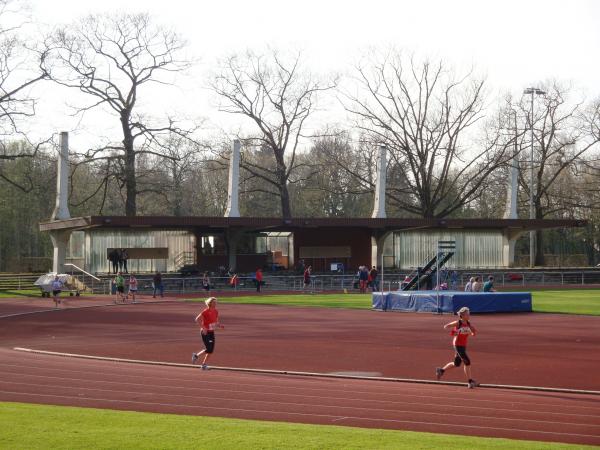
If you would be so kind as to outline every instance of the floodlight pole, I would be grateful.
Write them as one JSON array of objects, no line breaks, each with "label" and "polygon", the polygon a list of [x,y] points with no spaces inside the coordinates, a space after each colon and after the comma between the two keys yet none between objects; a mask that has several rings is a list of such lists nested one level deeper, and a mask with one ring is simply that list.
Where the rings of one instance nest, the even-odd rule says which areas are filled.
[{"label": "floodlight pole", "polygon": [[[530,219],[535,219],[535,209],[534,204],[535,192],[534,169],[534,126],[533,122],[534,110],[534,95],[545,95],[546,91],[536,88],[531,87],[524,90],[522,94],[531,95],[531,107],[530,130],[530,206]],[[530,230],[530,267],[535,267],[536,245],[536,239],[535,230]]]}]

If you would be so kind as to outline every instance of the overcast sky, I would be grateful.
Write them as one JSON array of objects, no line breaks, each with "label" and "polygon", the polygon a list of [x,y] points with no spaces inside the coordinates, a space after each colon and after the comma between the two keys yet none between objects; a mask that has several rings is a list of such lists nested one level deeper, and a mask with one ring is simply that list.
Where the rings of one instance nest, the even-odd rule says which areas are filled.
[{"label": "overcast sky", "polygon": [[[213,67],[215,58],[250,48],[261,50],[268,45],[284,49],[288,47],[303,49],[311,64],[310,70],[317,72],[344,72],[371,46],[395,46],[425,56],[442,58],[455,66],[473,65],[488,78],[490,94],[508,91],[519,96],[523,88],[540,81],[555,78],[569,82],[582,89],[589,99],[600,96],[600,2],[589,0],[536,1],[520,0],[489,1],[451,0],[390,1],[378,0],[306,0],[299,2],[276,0],[187,1],[181,0],[105,0],[92,2],[77,0],[29,0],[35,20],[51,26],[69,22],[87,14],[121,11],[134,12],[149,12],[157,21],[174,27],[188,41],[190,54],[202,62],[192,75],[180,81],[178,94],[173,95],[171,109],[191,113],[190,99],[199,115],[215,117],[209,96],[197,79]],[[42,105],[43,114],[52,114],[46,125],[67,130],[77,127],[75,118],[65,117],[63,109],[53,100]]]}]

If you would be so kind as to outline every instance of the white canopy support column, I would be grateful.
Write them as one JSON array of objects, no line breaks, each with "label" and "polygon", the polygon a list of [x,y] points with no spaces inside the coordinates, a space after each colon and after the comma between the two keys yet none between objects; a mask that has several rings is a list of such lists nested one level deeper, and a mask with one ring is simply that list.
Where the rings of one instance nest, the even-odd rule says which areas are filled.
[{"label": "white canopy support column", "polygon": [[67,246],[68,246],[71,234],[71,230],[54,230],[49,232],[54,249],[53,250],[53,262],[52,271],[56,273],[64,273],[65,270],[64,265],[65,263]]},{"label": "white canopy support column", "polygon": [[384,231],[386,232],[372,234],[371,239],[371,266],[375,266],[382,270],[382,259],[384,248],[384,243],[387,238],[391,233],[391,231]]},{"label": "white canopy support column", "polygon": [[506,219],[518,219],[517,203],[518,201],[518,175],[519,171],[518,162],[516,154],[511,161],[510,169],[509,178],[507,186],[507,199],[505,211],[503,218]]},{"label": "white canopy support column", "polygon": [[[518,219],[518,212],[517,208],[518,198],[518,180],[519,168],[518,163],[517,150],[515,149],[510,167],[509,178],[507,186],[507,199],[505,211],[503,218],[506,219]],[[503,233],[503,260],[505,267],[513,267],[515,263],[515,249],[516,241],[521,233],[512,233],[508,230]]]},{"label": "white canopy support column", "polygon": [[503,232],[502,236],[503,264],[506,267],[514,267],[515,263],[515,246],[517,240],[524,231],[518,230],[512,230],[508,229]]},{"label": "white canopy support column", "polygon": [[227,251],[228,261],[228,267],[231,272],[236,272],[237,268],[237,247],[240,239],[244,231],[236,230],[228,229],[225,232],[225,239]]},{"label": "white canopy support column", "polygon": [[386,170],[387,166],[386,159],[386,147],[383,145],[379,145],[379,154],[377,166],[376,184],[375,188],[374,205],[371,218],[386,218],[385,202],[386,180]]},{"label": "white canopy support column", "polygon": [[51,220],[62,220],[71,218],[68,206],[68,192],[69,170],[69,157],[68,136],[68,132],[61,132],[60,137],[60,147],[59,156],[57,162],[57,178],[56,201],[54,210],[51,217]]},{"label": "white canopy support column", "polygon": [[228,196],[227,207],[225,213],[225,217],[240,217],[239,206],[239,171],[241,142],[237,139],[233,141],[233,146],[230,161],[229,169],[228,192]]},{"label": "white canopy support column", "polygon": [[[56,201],[55,207],[50,220],[62,220],[71,218],[68,206],[69,158],[68,132],[61,132],[60,137],[60,147],[59,156],[57,160],[57,178]],[[64,267],[67,247],[71,234],[71,230],[58,230],[49,232],[54,247],[53,256],[53,272],[58,273],[64,272]]]}]

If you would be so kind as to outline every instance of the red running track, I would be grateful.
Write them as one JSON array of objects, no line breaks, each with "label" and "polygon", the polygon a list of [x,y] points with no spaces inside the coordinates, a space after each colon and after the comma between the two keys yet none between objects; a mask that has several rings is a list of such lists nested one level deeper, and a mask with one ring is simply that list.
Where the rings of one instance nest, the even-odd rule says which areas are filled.
[{"label": "red running track", "polygon": [[[199,348],[197,330],[192,322],[200,304],[164,303],[61,310],[0,319],[0,360],[0,400],[160,412],[425,431],[600,445],[600,396],[481,388],[469,390],[462,386],[432,385],[230,372],[76,359],[13,351],[13,347],[119,357],[187,363],[192,351]],[[393,377],[431,379],[432,368],[450,358],[449,336],[440,328],[450,317],[365,311],[235,305],[219,305],[226,330],[218,335],[214,365],[319,372],[365,373]],[[590,317],[527,314],[474,316],[480,334],[469,343],[474,371],[483,383],[513,384],[599,390],[597,375],[586,371],[600,367],[598,352],[598,318]],[[462,372],[457,371],[447,379],[462,381]]]}]

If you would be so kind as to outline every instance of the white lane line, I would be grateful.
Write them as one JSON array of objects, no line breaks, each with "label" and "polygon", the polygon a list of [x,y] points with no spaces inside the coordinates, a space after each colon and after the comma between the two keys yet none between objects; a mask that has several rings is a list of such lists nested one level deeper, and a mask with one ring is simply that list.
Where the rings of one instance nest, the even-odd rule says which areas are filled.
[{"label": "white lane line", "polygon": [[[345,379],[379,381],[409,383],[419,384],[440,385],[453,385],[464,386],[464,383],[416,379],[384,377],[368,377],[298,371],[276,370],[212,366],[210,367],[214,370],[270,374],[290,375],[310,377]],[[149,361],[130,359],[105,357],[39,350],[17,347],[13,350],[33,353],[76,358],[89,359],[151,365],[181,367],[197,367],[190,364],[167,362]],[[488,384],[480,384],[480,388],[504,389],[511,390],[534,391],[562,393],[594,395],[600,395],[600,391],[543,387],[510,385]]]},{"label": "white lane line", "polygon": [[[15,313],[4,315],[0,315],[0,319],[22,316],[52,312],[58,312],[93,308],[112,307],[116,307],[131,306],[140,304],[151,304],[170,303],[174,303],[174,300],[146,301],[138,301],[135,303],[115,304],[114,301],[107,300],[107,303],[92,305],[77,305],[60,308],[49,307],[45,309]],[[70,297],[64,297],[60,300],[68,300]]]},{"label": "white lane line", "polygon": [[[231,401],[239,403],[243,403],[271,405],[295,407],[302,407],[316,409],[324,409],[331,408],[341,410],[349,409],[353,411],[362,411],[369,416],[368,412],[381,413],[434,416],[449,417],[447,412],[422,411],[413,409],[400,409],[380,408],[350,405],[327,405],[319,402],[315,403],[295,401],[281,401],[257,399],[250,399],[227,396],[217,396],[210,396],[211,401],[224,402]],[[474,415],[470,413],[459,413],[457,407],[451,415],[452,418],[460,418],[469,420],[476,419],[499,421],[549,425],[547,424],[580,427],[591,427],[598,429],[600,424],[587,424],[559,421],[561,422],[554,421],[530,419],[519,417],[506,417]],[[176,397],[190,399],[189,395],[176,394],[168,392],[164,393],[159,393],[141,390],[129,391],[95,388],[81,387],[61,386],[59,387],[66,390],[70,389],[81,391],[96,392],[100,394],[107,393],[135,395],[142,395],[152,397],[162,396],[171,398]],[[0,387],[6,384],[10,385],[23,386],[29,388],[40,388],[39,384],[4,381],[0,381]],[[230,394],[230,392],[216,391],[217,394],[225,395]],[[362,405],[366,402],[360,401],[358,403]]]},{"label": "white lane line", "polygon": [[[362,403],[367,401],[371,404],[387,405],[391,407],[395,405],[411,405],[417,407],[456,408],[456,403],[428,403],[421,401],[413,401],[381,400],[372,398],[369,392],[363,392],[364,397],[359,395],[354,395],[350,398],[346,395],[349,391],[340,392],[334,389],[322,390],[330,395],[312,395],[266,391],[260,387],[242,384],[228,384],[220,388],[205,385],[201,387],[191,386],[181,387],[170,384],[165,385],[143,382],[136,383],[126,382],[121,379],[117,382],[108,380],[90,380],[86,378],[76,378],[72,377],[30,374],[26,375],[0,371],[0,374],[18,375],[22,379],[26,377],[43,380],[52,380],[52,384],[58,382],[62,386],[63,382],[106,385],[113,385],[119,387],[136,387],[141,385],[148,388],[161,389],[169,389],[176,392],[183,391],[187,393],[194,391],[219,393],[223,392],[244,395],[259,395],[263,397],[275,396],[304,399],[316,399],[326,401],[337,401]],[[518,412],[523,415],[537,416],[535,415],[581,418],[599,418],[599,414],[582,414],[563,412],[556,412],[548,411],[547,407],[543,410],[525,410],[512,408],[484,407],[473,405],[466,406],[460,405],[461,410],[480,411],[505,412],[511,414]],[[7,381],[5,376],[1,382],[34,386],[40,386],[40,383],[30,383]],[[72,385],[63,386],[76,389],[80,387]],[[258,390],[247,390],[243,388],[253,388]],[[343,408],[351,405],[338,405]],[[92,389],[84,386],[80,389]],[[421,397],[431,401],[426,396]],[[418,413],[418,408],[412,410]],[[236,386],[233,390],[230,386]],[[339,396],[331,396],[332,393]]]},{"label": "white lane line", "polygon": [[[329,394],[333,389],[341,395],[350,394],[354,396],[363,396],[371,401],[383,403],[407,403],[404,398],[408,397],[430,401],[437,399],[443,401],[449,402],[454,407],[457,397],[438,396],[419,394],[389,392],[378,394],[387,396],[385,400],[380,400],[373,398],[374,393],[370,391],[365,391],[353,389],[344,383],[344,390],[332,385],[321,388],[312,387],[306,388],[300,383],[293,383],[293,386],[297,386],[306,391]],[[589,415],[585,414],[547,411],[552,408],[563,411],[567,408],[581,409],[594,411],[600,411],[600,401],[597,407],[576,405],[554,404],[545,403],[539,404],[529,402],[503,401],[484,399],[471,399],[469,407],[473,409],[514,411],[514,406],[520,404],[543,409],[542,414],[568,415],[579,417],[596,417],[599,413]],[[218,385],[231,391],[230,387],[238,388],[243,387],[258,389],[268,386],[272,394],[277,395],[296,396],[289,393],[291,386],[287,384],[275,385],[270,382],[265,383],[227,382],[203,378],[205,389],[219,390]],[[88,375],[86,371],[34,366],[28,366],[29,370],[43,371],[43,375],[30,374],[28,376],[61,380],[67,380],[87,382],[87,379],[48,375],[50,370],[60,373]],[[118,385],[128,384],[135,385],[139,383],[128,383],[123,381],[123,377],[129,377],[138,380],[144,379],[155,383],[156,377],[146,375],[142,371],[143,375],[122,374]],[[201,379],[197,377],[191,378],[183,378],[161,377],[161,380],[173,383],[193,382]],[[487,405],[499,404],[510,404],[513,408],[503,408],[499,406],[477,406],[477,403],[483,403]],[[299,397],[334,398],[326,396],[305,394]],[[539,412],[531,409],[526,410],[521,409],[518,411],[534,414]],[[150,385],[162,388],[168,388],[173,385],[157,385],[153,383]],[[408,404],[424,404],[422,400],[414,403],[408,401]],[[390,397],[400,397],[398,401],[390,400]],[[283,393],[277,392],[273,389],[279,389],[287,391]],[[99,383],[111,383],[113,382],[98,380]],[[18,368],[23,366],[12,366]],[[13,372],[4,371],[9,374]],[[571,401],[576,402],[577,398]],[[4,368],[8,367],[5,363]]]},{"label": "white lane line", "polygon": [[[190,409],[202,411],[208,410],[255,414],[268,414],[281,417],[282,415],[289,416],[310,417],[342,420],[343,416],[327,414],[288,412],[254,409],[219,407],[205,404],[199,405],[184,405],[173,403],[149,402],[130,400],[120,400],[100,398],[83,398],[79,396],[58,395],[50,394],[34,394],[6,391],[0,391],[0,394],[11,395],[21,395],[30,396],[38,398],[42,397],[75,400],[81,402],[82,400],[104,402],[116,404],[127,404],[160,407]],[[455,430],[460,428],[484,430],[489,431],[499,431],[513,433],[518,432],[528,434],[534,434],[560,436],[564,436],[600,439],[600,434],[594,435],[576,433],[522,429],[513,427],[509,428],[474,425],[456,424],[450,424],[438,422],[417,421],[353,416],[348,416],[343,420],[352,420],[368,422],[380,422],[403,424],[448,427]]]}]

